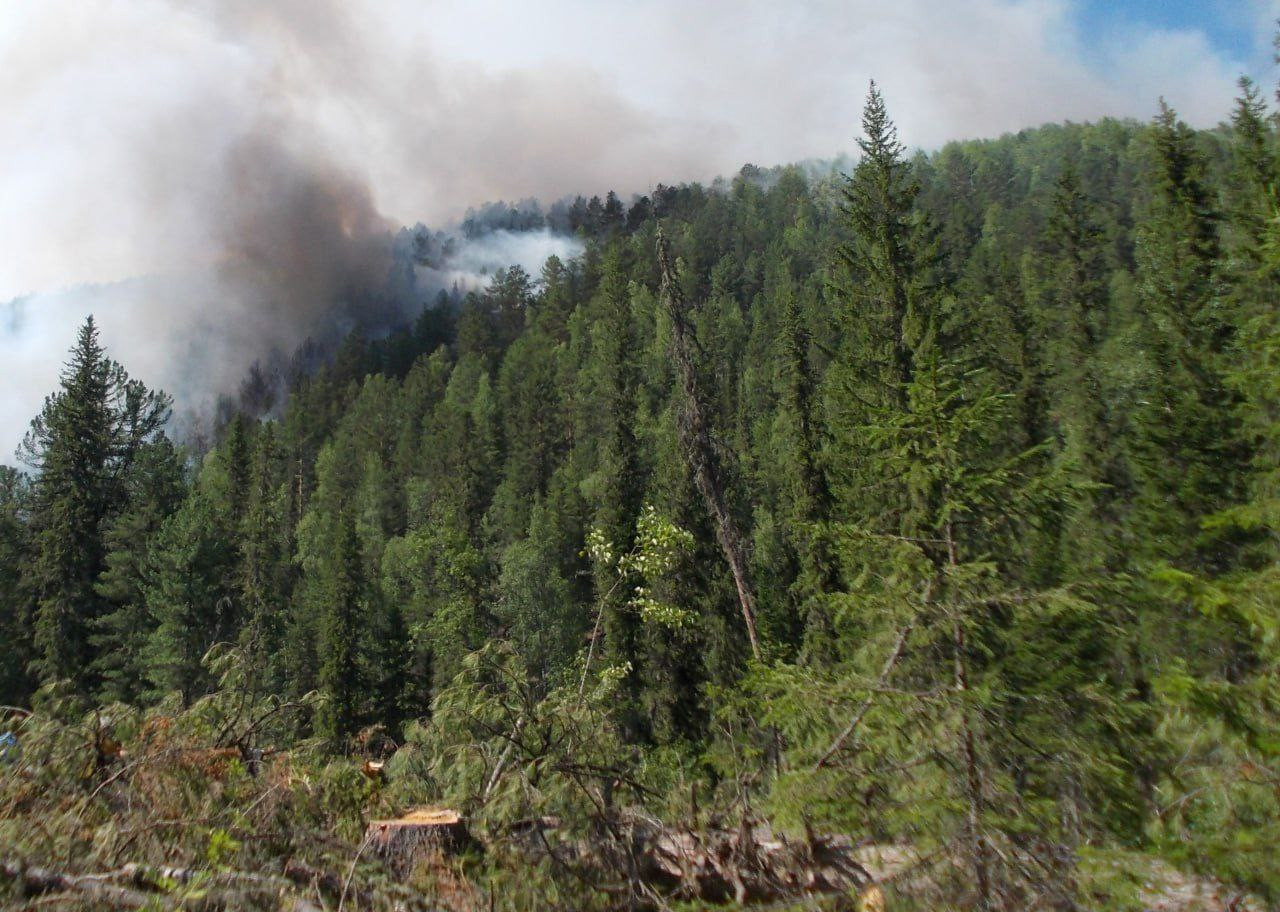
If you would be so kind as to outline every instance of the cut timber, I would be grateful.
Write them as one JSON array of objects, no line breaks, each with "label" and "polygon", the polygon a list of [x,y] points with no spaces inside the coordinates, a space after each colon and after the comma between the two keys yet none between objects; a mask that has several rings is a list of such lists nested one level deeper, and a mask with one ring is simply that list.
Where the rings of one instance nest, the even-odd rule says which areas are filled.
[{"label": "cut timber", "polygon": [[454,854],[472,846],[473,842],[464,820],[458,812],[445,808],[425,807],[413,810],[398,818],[371,821],[366,831],[365,842],[397,866],[411,867],[415,860],[423,854],[434,851],[446,854]]},{"label": "cut timber", "polygon": [[878,885],[872,884],[862,890],[858,898],[857,912],[885,912],[886,906],[884,895]]}]

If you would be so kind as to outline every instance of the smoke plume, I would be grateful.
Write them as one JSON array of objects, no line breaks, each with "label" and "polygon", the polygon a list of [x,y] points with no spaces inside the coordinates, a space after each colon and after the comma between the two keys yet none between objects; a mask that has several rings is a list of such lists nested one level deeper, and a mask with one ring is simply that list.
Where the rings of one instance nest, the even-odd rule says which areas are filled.
[{"label": "smoke plume", "polygon": [[[76,322],[93,310],[109,350],[136,375],[194,405],[235,384],[255,359],[351,325],[379,326],[422,303],[431,282],[477,282],[512,255],[533,273],[547,253],[572,253],[572,243],[547,232],[460,241],[451,262],[393,284],[398,225],[447,226],[483,200],[649,190],[652,185],[734,172],[747,160],[767,165],[850,149],[867,78],[878,77],[907,143],[928,148],[961,136],[989,135],[1049,120],[1117,115],[1149,116],[1161,91],[1193,122],[1204,125],[1227,111],[1236,72],[1251,61],[1231,60],[1194,30],[1081,35],[1074,14],[1084,0],[906,0],[887,6],[877,0],[738,0],[614,2],[558,0],[527,5],[495,0],[16,0],[0,8],[0,303],[0,454],[10,450],[56,377]],[[1274,14],[1275,0],[1249,0],[1250,15],[1265,24]]]}]

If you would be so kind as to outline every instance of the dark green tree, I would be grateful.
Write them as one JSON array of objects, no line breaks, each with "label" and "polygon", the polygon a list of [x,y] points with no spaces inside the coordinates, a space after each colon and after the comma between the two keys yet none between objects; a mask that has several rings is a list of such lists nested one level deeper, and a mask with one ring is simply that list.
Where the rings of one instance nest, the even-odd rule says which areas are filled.
[{"label": "dark green tree", "polygon": [[185,706],[205,693],[214,682],[203,658],[215,643],[234,641],[233,596],[226,584],[234,563],[234,550],[223,534],[215,507],[207,496],[196,491],[166,521],[149,549],[144,591],[152,628],[144,657],[148,678],[157,694],[178,693]]},{"label": "dark green tree", "polygon": [[32,560],[28,570],[28,583],[36,597],[34,671],[42,681],[67,678],[82,693],[92,692],[98,684],[91,638],[94,627],[110,607],[96,587],[106,564],[108,524],[127,503],[128,481],[140,451],[159,436],[169,413],[169,400],[164,394],[151,391],[104,354],[92,316],[81,328],[61,377],[59,390],[47,398],[24,440],[19,453],[37,473],[32,499]]},{"label": "dark green tree", "polygon": [[324,700],[316,714],[316,733],[328,739],[339,741],[354,735],[366,717],[369,705],[362,633],[368,612],[368,597],[363,577],[361,552],[354,521],[349,515],[341,515],[332,521],[325,553],[318,556],[316,573],[323,614],[320,621],[317,649],[318,666],[317,683]]},{"label": "dark green tree", "polygon": [[1163,102],[1151,130],[1150,211],[1137,233],[1138,288],[1149,323],[1151,380],[1146,407],[1141,415],[1134,461],[1140,474],[1139,502],[1143,552],[1156,559],[1189,560],[1200,566],[1223,566],[1230,561],[1230,546],[1202,535],[1200,521],[1238,497],[1242,455],[1231,390],[1226,382],[1224,358],[1234,339],[1234,328],[1223,308],[1223,285],[1219,275],[1219,218],[1194,132]]},{"label": "dark green tree", "polygon": [[1073,165],[1067,163],[1059,180],[1050,210],[1047,237],[1050,247],[1051,266],[1049,296],[1055,312],[1052,354],[1054,366],[1049,397],[1058,432],[1058,459],[1073,481],[1076,495],[1060,534],[1065,571],[1075,579],[1118,569],[1120,555],[1119,526],[1128,486],[1127,475],[1119,450],[1118,431],[1110,404],[1114,397],[1105,386],[1102,345],[1108,334],[1108,291],[1101,232]]},{"label": "dark green tree", "polygon": [[28,672],[28,659],[32,650],[30,593],[24,589],[22,571],[28,556],[27,527],[23,517],[29,493],[29,481],[23,474],[8,466],[0,466],[0,640],[8,645],[0,653],[0,704],[22,706],[28,701],[34,682]]},{"label": "dark green tree", "polygon": [[168,439],[161,438],[141,449],[128,482],[127,504],[110,522],[103,536],[107,550],[104,569],[95,588],[111,607],[97,622],[91,640],[95,653],[95,670],[101,681],[100,699],[136,703],[146,695],[147,670],[146,645],[154,623],[146,599],[150,547],[166,521],[179,507],[187,490],[180,455]]},{"label": "dark green tree", "polygon": [[862,116],[863,136],[857,140],[863,156],[842,191],[851,234],[849,242],[839,248],[838,261],[841,275],[838,287],[843,309],[843,322],[852,343],[863,350],[865,365],[876,364],[875,373],[858,375],[858,381],[873,384],[877,397],[889,396],[901,402],[913,373],[912,355],[928,315],[921,312],[929,276],[923,257],[921,227],[914,205],[920,189],[879,90],[872,81]]},{"label": "dark green tree", "polygon": [[280,656],[286,630],[285,622],[294,576],[291,560],[292,531],[288,526],[290,487],[284,473],[283,456],[277,445],[275,423],[266,423],[258,431],[251,460],[246,503],[239,527],[238,560],[235,575],[236,596],[240,603],[243,621],[240,637],[247,649],[260,686],[275,693],[284,691],[284,668]]}]

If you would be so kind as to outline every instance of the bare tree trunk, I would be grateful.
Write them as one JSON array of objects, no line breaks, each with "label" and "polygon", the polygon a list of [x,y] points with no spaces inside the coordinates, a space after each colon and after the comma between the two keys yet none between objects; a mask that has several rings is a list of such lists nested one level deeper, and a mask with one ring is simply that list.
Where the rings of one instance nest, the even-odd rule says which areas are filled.
[{"label": "bare tree trunk", "polygon": [[701,392],[698,386],[692,348],[697,345],[687,319],[687,307],[671,262],[665,237],[659,226],[657,242],[657,254],[662,277],[662,295],[673,326],[672,353],[680,374],[685,400],[679,429],[682,445],[693,470],[695,482],[716,525],[718,541],[732,573],[744,622],[754,657],[759,660],[761,656],[756,629],[754,596],[749,582],[741,536],[727,504]]},{"label": "bare tree trunk", "polygon": [[[961,700],[961,722],[968,805],[967,826],[978,894],[978,909],[985,910],[991,909],[991,892],[989,854],[981,821],[984,805],[981,771],[977,754],[976,741],[968,707],[965,702],[969,684],[965,659],[966,641],[962,618],[953,616],[953,685]],[[949,563],[954,567],[958,562],[958,553],[950,522],[946,530]]]}]

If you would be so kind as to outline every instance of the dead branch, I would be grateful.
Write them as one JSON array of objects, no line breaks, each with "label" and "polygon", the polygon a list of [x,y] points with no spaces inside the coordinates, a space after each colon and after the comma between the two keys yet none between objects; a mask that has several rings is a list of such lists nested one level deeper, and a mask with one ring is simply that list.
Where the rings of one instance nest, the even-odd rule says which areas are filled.
[{"label": "dead branch", "polygon": [[909,623],[900,632],[893,649],[883,665],[869,696],[862,703],[848,724],[835,739],[813,767],[815,772],[826,766],[839,751],[856,730],[873,704],[875,696],[881,692],[889,676],[901,657],[914,625]]}]

